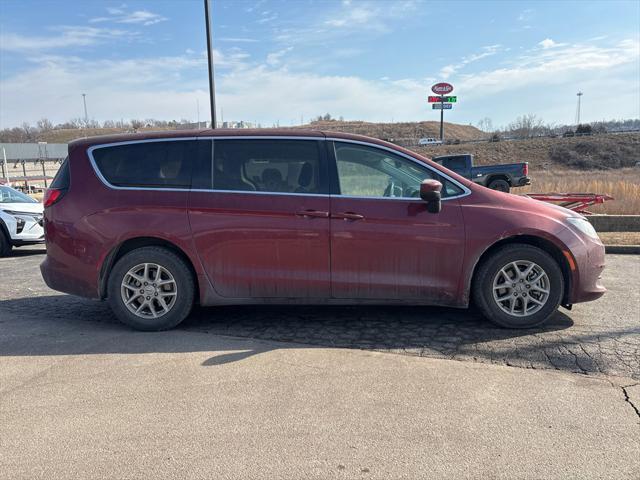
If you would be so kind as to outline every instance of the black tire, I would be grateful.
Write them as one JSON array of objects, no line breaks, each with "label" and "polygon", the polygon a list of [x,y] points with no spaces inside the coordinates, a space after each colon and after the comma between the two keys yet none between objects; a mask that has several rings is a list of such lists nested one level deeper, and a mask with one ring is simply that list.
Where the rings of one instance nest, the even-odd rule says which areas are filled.
[{"label": "black tire", "polygon": [[[108,281],[108,301],[113,312],[121,322],[135,329],[143,331],[159,331],[173,328],[183,321],[189,314],[192,308],[194,301],[195,288],[193,275],[186,264],[179,256],[167,249],[160,247],[151,246],[139,248],[128,253],[118,260],[111,271]],[[142,318],[128,309],[121,295],[121,284],[128,271],[136,266],[145,263],[151,263],[156,264],[167,270],[172,275],[176,285],[176,298],[169,311],[156,318]]]},{"label": "black tire", "polygon": [[[506,328],[530,328],[538,326],[546,322],[557,310],[564,293],[564,280],[561,269],[556,260],[544,251],[534,246],[523,244],[511,244],[500,249],[492,254],[478,267],[472,287],[472,295],[475,304],[489,321]],[[511,315],[503,310],[493,295],[493,283],[502,268],[516,261],[534,262],[546,273],[549,283],[549,293],[545,303],[538,311],[526,316]],[[521,306],[525,299],[521,298],[519,301]]]},{"label": "black tire", "polygon": [[492,180],[488,185],[488,188],[499,191],[507,193],[511,192],[510,191],[510,186],[509,182],[503,179],[494,179],[496,180]]},{"label": "black tire", "polygon": [[5,257],[10,255],[12,251],[12,245],[3,228],[0,228],[0,257]]}]

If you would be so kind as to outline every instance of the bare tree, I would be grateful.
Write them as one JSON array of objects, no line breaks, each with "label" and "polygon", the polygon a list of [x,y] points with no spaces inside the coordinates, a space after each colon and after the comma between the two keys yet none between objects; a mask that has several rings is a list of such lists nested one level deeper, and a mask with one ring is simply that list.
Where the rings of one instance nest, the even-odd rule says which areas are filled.
[{"label": "bare tree", "polygon": [[520,137],[530,138],[544,133],[544,124],[542,119],[537,117],[535,114],[528,114],[519,117],[509,125],[508,129],[513,134]]},{"label": "bare tree", "polygon": [[21,126],[22,132],[23,130],[25,140],[28,142],[34,141],[36,132],[35,128],[31,126],[28,122],[23,122]]},{"label": "bare tree", "polygon": [[49,119],[45,118],[43,118],[37,121],[37,127],[39,131],[44,132],[52,130],[54,128],[52,123]]},{"label": "bare tree", "polygon": [[494,131],[494,130],[491,118],[487,117],[483,117],[478,123],[478,128],[484,132],[490,133]]}]

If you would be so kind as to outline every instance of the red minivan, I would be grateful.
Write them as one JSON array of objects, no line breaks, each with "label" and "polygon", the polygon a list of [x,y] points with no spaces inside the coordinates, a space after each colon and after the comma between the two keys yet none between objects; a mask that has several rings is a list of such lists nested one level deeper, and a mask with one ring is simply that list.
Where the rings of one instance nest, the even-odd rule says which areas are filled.
[{"label": "red minivan", "polygon": [[604,264],[604,247],[589,222],[568,210],[527,198],[486,189],[409,150],[375,139],[342,133],[288,130],[211,130],[149,133],[88,138],[70,143],[68,156],[45,197],[45,228],[47,255],[40,269],[50,288],[75,295],[108,300],[116,316],[124,323],[140,330],[161,330],[177,326],[189,313],[195,301],[202,305],[268,304],[404,304],[467,307],[472,300],[488,319],[504,327],[532,327],[544,323],[558,308],[599,298],[606,290],[598,283]]}]

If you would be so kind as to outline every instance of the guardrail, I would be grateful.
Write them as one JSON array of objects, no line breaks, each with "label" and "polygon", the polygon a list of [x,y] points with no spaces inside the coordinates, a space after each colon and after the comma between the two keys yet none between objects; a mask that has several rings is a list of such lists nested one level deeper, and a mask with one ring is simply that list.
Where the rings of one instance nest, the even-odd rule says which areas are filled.
[{"label": "guardrail", "polygon": [[[589,215],[585,217],[594,227],[596,231],[604,233],[611,232],[640,232],[640,215]],[[640,245],[605,245],[605,252],[611,254],[640,254]]]},{"label": "guardrail", "polygon": [[593,226],[598,232],[640,232],[640,215],[604,215],[594,214],[585,217]]}]

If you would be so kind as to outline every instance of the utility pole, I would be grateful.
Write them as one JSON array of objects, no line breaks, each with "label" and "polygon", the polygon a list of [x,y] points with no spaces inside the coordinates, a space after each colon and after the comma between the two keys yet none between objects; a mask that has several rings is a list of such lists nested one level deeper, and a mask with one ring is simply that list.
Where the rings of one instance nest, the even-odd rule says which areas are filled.
[{"label": "utility pole", "polygon": [[576,117],[576,125],[580,125],[581,105],[581,98],[583,94],[583,92],[578,92],[577,94],[578,100],[577,104]]},{"label": "utility pole", "polygon": [[86,93],[82,93],[81,96],[82,94],[84,109],[84,114],[85,126],[88,125],[88,117],[86,101]]},{"label": "utility pole", "polygon": [[197,114],[197,128],[200,129],[200,114],[199,103],[199,99],[196,98]]},{"label": "utility pole", "polygon": [[6,153],[5,147],[2,147],[3,159],[3,171],[6,181],[6,186],[10,186],[9,172],[8,167]]},{"label": "utility pole", "polygon": [[212,129],[216,129],[216,115],[215,96],[214,73],[213,51],[210,12],[210,0],[204,0],[205,17],[206,25],[207,48],[208,56],[208,67],[209,83],[210,103],[211,119]]}]

